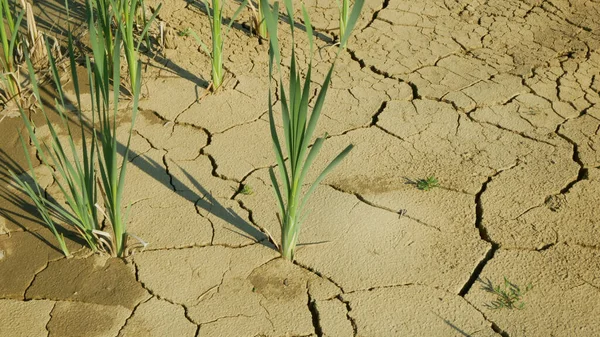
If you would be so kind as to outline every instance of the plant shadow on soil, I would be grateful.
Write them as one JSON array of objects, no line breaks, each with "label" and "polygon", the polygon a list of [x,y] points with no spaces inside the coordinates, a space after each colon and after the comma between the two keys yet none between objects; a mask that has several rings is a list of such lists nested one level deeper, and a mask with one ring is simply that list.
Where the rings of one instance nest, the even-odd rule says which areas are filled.
[{"label": "plant shadow on soil", "polygon": [[[8,174],[8,170],[14,171],[16,175],[21,175],[24,180],[32,182],[33,178],[26,171],[23,167],[12,159],[4,149],[0,149],[0,215],[13,224],[30,233],[49,246],[62,254],[62,250],[58,246],[24,224],[27,223],[35,226],[46,227],[46,225],[41,217],[34,204],[16,194],[8,187],[12,182],[12,177]],[[67,238],[80,245],[85,245],[85,241],[74,232],[64,227],[59,221],[55,225],[59,233],[63,234]],[[50,195],[49,200],[56,202]]]},{"label": "plant shadow on soil", "polygon": [[[187,184],[170,174],[170,182],[167,182],[153,175],[153,172],[164,170],[164,166],[149,158],[132,153],[130,156],[137,159],[130,163],[173,191],[173,186],[186,186],[185,191],[176,191],[171,192],[177,194],[192,202],[198,207],[218,218],[236,227],[240,232],[235,231],[233,232],[260,243],[267,247],[273,248],[265,240],[265,235],[259,230],[243,218],[238,215],[232,208],[223,206],[219,201],[190,174],[184,168],[179,167],[190,184]],[[123,155],[125,151],[125,145],[118,143],[118,151]]]},{"label": "plant shadow on soil", "polygon": [[[130,150],[127,158],[129,165],[133,165],[162,184],[174,193],[180,195],[208,213],[230,224],[239,230],[233,232],[271,248],[264,234],[258,229],[236,213],[232,208],[224,206],[188,172],[180,168],[189,182],[185,183],[170,174],[170,182],[156,176],[155,172],[165,171],[165,167],[151,159]],[[14,132],[14,136],[17,140],[15,149],[6,149],[0,148],[0,197],[0,216],[24,230],[28,231],[26,224],[42,227],[47,227],[33,203],[25,199],[9,187],[12,182],[12,177],[7,173],[10,169],[18,175],[25,174],[28,170],[24,156],[29,154],[24,154],[18,138],[18,132]],[[42,100],[51,123],[60,123],[59,114],[50,103],[52,95],[56,91],[50,86],[41,84],[40,88]],[[22,127],[21,117],[16,117],[9,123],[6,119],[0,127],[0,132],[8,135]],[[85,246],[85,242],[74,232],[57,223],[58,231],[70,239]],[[80,130],[79,119],[73,116],[65,116],[74,130]],[[123,157],[126,151],[126,144],[117,143],[117,152]],[[91,134],[92,127],[87,120],[83,120],[83,129],[87,134]],[[39,235],[35,235],[41,240],[53,248],[58,249],[58,247]],[[44,121],[38,113],[30,115],[42,125]],[[74,103],[65,98],[65,106],[76,106]],[[173,186],[184,186],[185,191],[175,190]],[[33,181],[30,175],[25,178],[29,181]],[[32,157],[35,166],[37,159]],[[78,131],[74,131],[74,136],[78,135]],[[54,201],[52,196],[48,196],[50,200]]]}]

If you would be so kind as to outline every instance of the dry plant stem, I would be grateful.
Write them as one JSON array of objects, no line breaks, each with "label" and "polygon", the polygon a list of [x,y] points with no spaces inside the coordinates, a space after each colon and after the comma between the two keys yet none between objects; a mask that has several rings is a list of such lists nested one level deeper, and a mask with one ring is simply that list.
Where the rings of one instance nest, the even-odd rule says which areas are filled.
[{"label": "dry plant stem", "polygon": [[257,3],[257,7],[255,7],[252,1],[249,1],[248,4],[252,12],[253,18],[254,29],[259,37],[263,39],[268,39],[268,32],[262,9],[261,1],[259,0]]},{"label": "dry plant stem", "polygon": [[45,67],[48,63],[48,52],[42,35],[38,32],[34,14],[31,4],[25,0],[21,0],[21,6],[25,9],[26,13],[27,23],[27,49],[32,62],[35,67]]},{"label": "dry plant stem", "polygon": [[[304,81],[301,81],[301,72],[298,68],[294,44],[294,21],[292,0],[284,0],[292,38],[292,47],[290,68],[289,91],[285,89],[281,66],[281,57],[277,32],[279,13],[279,2],[275,2],[272,10],[268,8],[268,0],[262,0],[263,11],[270,39],[269,60],[269,79],[274,77],[274,65],[277,65],[279,76],[279,85],[285,149],[288,160],[284,160],[283,148],[276,129],[273,110],[272,86],[269,84],[269,98],[268,102],[269,112],[270,130],[281,181],[281,189],[272,167],[269,173],[279,208],[281,232],[281,255],[288,260],[293,260],[302,222],[305,215],[304,208],[307,201],[316,188],[329,172],[339,164],[352,148],[351,144],[338,154],[318,176],[302,196],[305,179],[327,136],[318,137],[310,147],[312,139],[325,99],[334,69],[336,57],[329,70],[318,94],[311,113],[309,115],[309,99],[312,93],[311,86],[312,64],[314,51],[312,26],[306,9],[303,5],[303,15],[310,48],[310,60]],[[365,0],[358,0],[348,21],[347,32],[351,32],[360,14]],[[347,39],[348,33],[342,40],[344,43]]]}]

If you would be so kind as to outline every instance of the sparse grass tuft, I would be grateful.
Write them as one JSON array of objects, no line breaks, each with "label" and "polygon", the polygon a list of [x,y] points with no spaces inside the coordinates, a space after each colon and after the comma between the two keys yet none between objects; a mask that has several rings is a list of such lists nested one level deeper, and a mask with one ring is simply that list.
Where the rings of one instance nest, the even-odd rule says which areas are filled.
[{"label": "sparse grass tuft", "polygon": [[522,310],[526,304],[522,301],[522,297],[534,287],[530,284],[529,284],[523,289],[511,282],[504,276],[504,283],[502,287],[498,285],[499,286],[494,287],[491,281],[488,278],[482,289],[496,296],[497,299],[486,305],[489,309],[495,310],[504,308],[511,309],[517,309]]},{"label": "sparse grass tuft", "polygon": [[419,190],[428,191],[436,187],[440,187],[438,180],[435,176],[430,176],[425,179],[420,179],[416,181],[416,186]]},{"label": "sparse grass tuft", "polygon": [[242,184],[242,186],[239,192],[240,194],[247,195],[252,195],[254,192],[251,186],[247,184]]}]

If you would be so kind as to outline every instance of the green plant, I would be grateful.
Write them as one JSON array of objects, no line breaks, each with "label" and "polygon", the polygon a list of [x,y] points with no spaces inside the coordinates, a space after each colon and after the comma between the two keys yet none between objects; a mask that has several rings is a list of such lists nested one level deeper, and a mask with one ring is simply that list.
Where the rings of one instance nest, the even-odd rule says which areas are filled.
[{"label": "green plant", "polygon": [[188,27],[184,29],[177,32],[178,36],[185,37],[189,37],[193,32],[191,28]]},{"label": "green plant", "polygon": [[[138,63],[139,51],[142,42],[146,36],[151,25],[158,14],[162,4],[157,7],[150,19],[146,20],[144,11],[143,25],[139,37],[135,34],[137,30],[139,19],[138,14],[143,5],[143,0],[86,0],[86,12],[90,34],[94,31],[95,37],[99,43],[105,46],[106,60],[106,68],[111,70],[115,61],[113,58],[115,48],[121,48],[122,41],[125,57],[127,61],[129,78],[130,89],[133,95],[138,80],[136,68]],[[119,43],[116,43],[115,35],[118,30],[121,38]],[[100,55],[93,55],[96,58]]]},{"label": "green plant", "polygon": [[[122,202],[128,155],[134,123],[137,115],[141,76],[141,66],[138,62],[135,68],[136,74],[133,93],[132,121],[127,141],[122,154],[122,161],[117,157],[120,145],[117,140],[117,116],[120,87],[120,47],[115,47],[111,56],[108,52],[104,31],[91,28],[90,33],[90,42],[94,58],[94,63],[86,56],[87,75],[89,80],[92,110],[90,145],[86,136],[85,126],[87,122],[82,116],[81,111],[76,111],[82,138],[81,151],[73,142],[73,133],[69,125],[62,87],[54,58],[50,54],[50,67],[57,93],[56,106],[63,126],[67,131],[67,146],[60,140],[54,126],[47,117],[31,62],[27,59],[33,90],[50,131],[51,137],[50,144],[40,142],[35,133],[35,127],[20,107],[21,114],[30,137],[44,166],[51,172],[69,209],[65,209],[60,203],[44,195],[33,172],[33,180],[31,184],[17,176],[14,172],[9,172],[17,184],[33,201],[47,226],[52,230],[65,254],[69,255],[63,235],[56,230],[55,220],[71,225],[85,240],[93,251],[103,250],[111,255],[121,257],[128,254],[127,245],[126,217],[123,213]],[[69,29],[68,46],[72,80],[74,84],[77,107],[81,107],[81,98],[74,54],[72,37]],[[106,217],[112,230],[112,234],[100,230],[100,213]],[[113,46],[121,46],[121,32],[117,29]],[[104,210],[100,208],[98,200],[98,190],[102,194]],[[111,67],[109,57],[113,60]],[[28,158],[31,171],[31,162]]]},{"label": "green plant", "polygon": [[434,176],[430,176],[425,179],[420,179],[416,181],[416,186],[419,190],[428,191],[436,187],[439,187],[439,183],[437,178]]},{"label": "green plant", "polygon": [[529,283],[523,290],[521,288],[504,277],[504,282],[503,287],[499,286],[494,287],[489,279],[485,282],[482,288],[484,290],[495,295],[497,299],[486,305],[487,307],[494,310],[503,308],[512,309],[524,309],[525,304],[522,300],[523,295],[534,287]]},{"label": "green plant", "polygon": [[198,39],[202,48],[206,54],[211,56],[212,66],[211,77],[212,75],[212,90],[215,91],[219,89],[223,83],[224,77],[223,59],[224,37],[228,32],[236,18],[246,6],[248,0],[244,0],[236,11],[228,24],[224,35],[222,31],[223,11],[223,0],[212,0],[212,6],[209,5],[207,0],[202,0],[208,14],[211,29],[212,47],[212,52],[208,50],[207,46]]},{"label": "green plant", "polygon": [[248,4],[252,13],[252,22],[256,33],[260,38],[267,39],[268,37],[268,33],[267,28],[262,9],[261,1],[258,0],[256,7],[254,5],[252,1],[249,1]]},{"label": "green plant", "polygon": [[20,93],[20,86],[17,77],[17,65],[15,59],[15,52],[19,43],[18,28],[24,15],[24,11],[20,11],[15,22],[9,6],[8,0],[0,0],[0,38],[2,45],[2,52],[0,60],[2,67],[0,76],[3,86],[3,101],[7,102]]},{"label": "green plant", "polygon": [[336,0],[338,4],[340,18],[339,19],[339,28],[340,32],[339,37],[339,41],[341,48],[346,48],[348,38],[345,36],[350,34],[352,29],[349,29],[348,30],[351,16],[351,12],[353,9],[350,5],[350,0]]},{"label": "green plant", "polygon": [[[13,171],[9,172],[16,183],[32,200],[45,223],[53,233],[57,239],[61,248],[66,256],[70,255],[65,243],[63,234],[57,231],[53,217],[71,225],[95,252],[98,248],[94,233],[98,228],[98,219],[96,210],[97,196],[95,184],[94,157],[94,149],[96,140],[93,133],[91,137],[91,144],[88,144],[81,114],[77,115],[81,126],[81,134],[82,140],[81,153],[77,148],[73,140],[73,132],[65,115],[66,111],[63,92],[58,73],[55,60],[50,53],[50,68],[58,96],[56,103],[56,109],[59,114],[62,127],[67,130],[67,144],[63,144],[59,138],[54,125],[50,122],[43,103],[32,64],[28,55],[26,59],[33,91],[51,136],[50,144],[40,142],[35,132],[35,127],[25,114],[21,106],[19,105],[20,112],[30,138],[42,163],[52,174],[70,211],[66,209],[59,203],[46,197],[40,188],[30,159],[28,155],[27,146],[21,135],[21,140],[33,180],[31,184],[17,176]],[[71,63],[74,84],[78,89],[78,82],[75,71],[73,57]],[[71,49],[73,44],[68,44]]]},{"label": "green plant", "polygon": [[[131,138],[137,114],[141,81],[141,66],[139,61],[131,71],[135,72],[133,87],[133,101],[131,123],[127,141],[122,154],[122,160],[118,160],[118,149],[120,145],[117,139],[117,117],[119,97],[120,77],[120,48],[115,48],[113,56],[113,69],[107,68],[107,54],[99,38],[91,41],[94,51],[94,55],[100,55],[105,57],[104,62],[99,62],[96,58],[93,67],[93,86],[91,91],[92,101],[96,103],[94,113],[98,119],[100,136],[96,147],[101,181],[99,187],[103,197],[106,217],[112,227],[113,237],[108,233],[99,233],[106,250],[113,255],[121,257],[126,255],[127,233],[126,227],[127,221],[127,216],[123,214],[122,201]],[[117,30],[115,37],[115,45],[120,46],[120,32]],[[110,100],[110,89],[112,83],[113,89],[112,108]],[[88,67],[91,62],[87,58]]]},{"label": "green plant", "polygon": [[[273,110],[272,86],[269,84],[269,97],[268,101],[270,128],[277,164],[282,182],[283,194],[272,167],[269,170],[270,178],[278,201],[281,231],[281,244],[279,248],[284,258],[293,261],[305,205],[310,196],[319,184],[332,169],[339,164],[352,148],[352,144],[347,147],[333,159],[310,186],[303,197],[301,194],[307,173],[321,148],[327,135],[317,138],[311,148],[311,140],[321,113],[337,58],[333,61],[315,101],[312,111],[309,116],[309,99],[312,94],[311,83],[313,52],[313,32],[307,10],[303,5],[303,15],[310,48],[310,59],[304,82],[302,84],[300,71],[297,66],[297,60],[294,44],[294,24],[292,0],[284,0],[291,30],[292,44],[289,89],[289,99],[284,83],[281,67],[281,59],[277,29],[279,13],[279,2],[275,2],[274,6],[270,10],[267,0],[261,0],[266,23],[270,38],[269,79],[274,77],[273,65],[276,61],[278,67],[279,79],[278,83],[280,95],[284,136],[288,161],[284,161],[284,156],[275,125]],[[349,19],[347,27],[348,34],[344,35],[343,42],[347,39],[361,12],[365,0],[357,0]]]},{"label": "green plant", "polygon": [[242,184],[242,186],[240,190],[239,191],[240,194],[247,195],[252,195],[254,192],[251,186],[247,184]]}]

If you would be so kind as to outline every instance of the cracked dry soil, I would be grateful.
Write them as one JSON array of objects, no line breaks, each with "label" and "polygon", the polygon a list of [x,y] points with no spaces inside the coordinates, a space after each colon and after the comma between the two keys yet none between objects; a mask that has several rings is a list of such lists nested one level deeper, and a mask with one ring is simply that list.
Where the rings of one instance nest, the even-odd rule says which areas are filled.
[{"label": "cracked dry soil", "polygon": [[[368,337],[403,336],[579,336],[600,336],[600,71],[600,1],[596,0],[368,0],[356,33],[337,65],[318,132],[330,134],[313,172],[350,142],[356,146],[344,162],[327,178],[311,200],[295,264],[282,261],[265,233],[280,236],[267,168],[275,164],[267,123],[267,46],[248,34],[249,13],[244,13],[225,42],[229,80],[219,93],[203,97],[210,70],[209,58],[199,52],[194,40],[175,33],[188,27],[205,34],[209,24],[197,1],[165,1],[159,17],[167,26],[167,49],[145,61],[144,96],[134,133],[125,200],[133,204],[129,230],[151,243],[146,250],[124,261],[90,254],[77,240],[67,240],[76,257],[65,260],[25,197],[8,180],[4,169],[25,165],[15,130],[23,127],[18,118],[5,118],[0,124],[0,148],[4,167],[0,205],[0,336],[5,337],[289,336]],[[336,1],[307,1],[321,50],[314,73],[317,84],[325,75],[332,50],[325,47],[335,39]],[[523,297],[525,308],[493,310],[488,305],[497,298],[483,289],[483,281],[502,284],[504,277],[519,285],[534,285]],[[60,5],[44,1],[36,5],[36,12],[64,23]],[[436,175],[441,186],[425,193],[405,181]],[[51,177],[36,167],[44,188],[51,194],[57,192]],[[130,122],[124,117],[119,130],[124,138]],[[252,187],[253,194],[240,193],[242,184]],[[290,38],[282,32],[282,45],[289,47]],[[146,1],[154,9],[158,0]],[[43,137],[44,127],[35,130]]]}]

